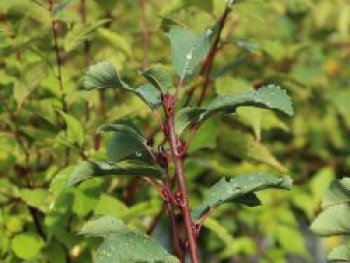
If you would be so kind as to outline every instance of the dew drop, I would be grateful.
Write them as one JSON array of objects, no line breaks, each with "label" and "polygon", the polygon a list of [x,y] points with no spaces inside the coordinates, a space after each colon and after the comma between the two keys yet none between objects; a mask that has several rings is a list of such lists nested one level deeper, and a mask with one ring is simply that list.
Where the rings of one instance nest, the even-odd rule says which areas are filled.
[{"label": "dew drop", "polygon": [[213,29],[212,31],[209,27],[206,31],[207,36],[209,36],[213,33]]}]

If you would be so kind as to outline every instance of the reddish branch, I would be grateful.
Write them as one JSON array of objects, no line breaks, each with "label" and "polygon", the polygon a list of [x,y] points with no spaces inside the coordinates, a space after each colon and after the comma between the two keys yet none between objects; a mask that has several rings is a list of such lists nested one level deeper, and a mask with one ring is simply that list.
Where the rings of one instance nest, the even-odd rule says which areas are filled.
[{"label": "reddish branch", "polygon": [[[178,227],[175,216],[175,210],[174,203],[172,202],[166,202],[166,206],[168,215],[169,223],[171,227],[171,233],[173,248],[176,255],[181,261],[181,263],[184,259],[184,255],[183,250],[181,246],[181,240],[179,234]],[[171,192],[171,183],[168,171],[166,171],[166,177],[165,181],[166,185]]]},{"label": "reddish branch", "polygon": [[[175,166],[175,172],[178,185],[179,189],[175,195],[177,207],[180,209],[187,234],[188,242],[188,246],[192,262],[195,263],[199,262],[198,252],[197,243],[196,245],[195,225],[192,221],[190,212],[190,208],[188,195],[183,164],[182,145],[178,135],[175,131],[174,116],[175,105],[177,100],[177,95],[173,96],[168,94],[162,94],[162,100],[163,104],[166,115],[166,124],[164,128],[164,133],[167,139],[171,149],[172,158],[173,158]],[[181,78],[178,85],[176,95],[182,87],[183,83],[183,78]],[[185,244],[183,250],[185,250],[187,244]]]},{"label": "reddish branch", "polygon": [[190,102],[196,89],[201,86],[201,93],[197,103],[198,107],[201,105],[206,95],[207,90],[211,82],[211,73],[214,61],[217,54],[219,50],[219,45],[221,37],[222,32],[227,20],[229,14],[231,10],[231,7],[234,1],[230,1],[227,5],[225,9],[223,14],[218,22],[218,26],[216,36],[212,46],[211,47],[206,59],[202,65],[201,69],[200,69],[198,78],[204,81],[197,84],[193,86],[188,92],[188,96],[184,106],[187,106]]},{"label": "reddish branch", "polygon": [[218,25],[218,31],[216,37],[207,57],[204,67],[203,73],[204,79],[202,87],[200,96],[198,101],[197,104],[199,106],[201,105],[204,99],[209,85],[211,81],[211,73],[213,65],[213,63],[217,53],[220,40],[222,31],[231,9],[230,5],[227,5],[225,9],[224,13],[221,18]]},{"label": "reddish branch", "polygon": [[179,188],[179,199],[180,203],[179,204],[188,236],[189,248],[191,259],[193,263],[199,263],[198,252],[195,234],[193,230],[194,225],[191,218],[189,202],[187,189],[183,167],[183,160],[181,154],[180,156],[178,151],[179,145],[179,139],[175,131],[174,123],[174,119],[173,115],[170,115],[168,120],[169,134],[168,139],[171,146],[172,153],[175,164],[176,174],[178,184]]}]

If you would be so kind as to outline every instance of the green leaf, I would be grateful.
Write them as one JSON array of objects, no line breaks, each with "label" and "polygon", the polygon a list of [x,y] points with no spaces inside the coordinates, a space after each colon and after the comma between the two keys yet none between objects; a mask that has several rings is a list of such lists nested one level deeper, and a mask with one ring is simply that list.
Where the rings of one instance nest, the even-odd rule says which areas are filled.
[{"label": "green leaf", "polygon": [[130,231],[126,233],[122,233],[114,234],[108,237],[102,244],[97,251],[96,256],[94,262],[99,263],[108,263],[112,262],[116,263],[133,262],[147,262],[152,263],[156,262],[173,263],[179,263],[178,259],[172,256],[157,242],[148,236],[140,233],[135,233]]},{"label": "green leaf", "polygon": [[41,238],[37,235],[30,233],[24,233],[22,234],[16,235],[12,240],[11,245],[12,249],[16,256],[20,258],[21,259],[27,260],[33,258],[38,255],[40,251],[44,246],[45,244]]},{"label": "green leaf", "polygon": [[238,108],[236,112],[239,122],[249,126],[253,129],[255,137],[260,142],[262,137],[262,132],[265,130],[270,130],[273,128],[277,128],[283,130],[287,132],[289,131],[289,127],[282,120],[277,117],[275,113],[265,109],[256,108],[252,107],[241,107],[243,108]]},{"label": "green leaf", "polygon": [[161,177],[161,170],[153,166],[134,164],[127,163],[119,164],[115,164],[107,162],[90,160],[88,161],[84,161],[77,165],[70,177],[68,181],[68,185],[72,186],[81,182],[88,179],[98,176],[121,175],[146,176],[155,177]]},{"label": "green leaf", "polygon": [[29,206],[37,208],[41,211],[45,213],[47,212],[50,204],[50,200],[48,198],[49,194],[47,190],[41,189],[22,189],[20,193],[21,199]]},{"label": "green leaf", "polygon": [[341,235],[350,234],[350,205],[346,203],[342,203],[337,205],[331,206],[327,208],[319,214],[313,222],[311,226],[311,230],[317,234],[324,236],[337,235]]},{"label": "green leaf", "polygon": [[185,6],[196,6],[208,12],[211,12],[213,9],[213,1],[211,0],[204,1],[200,0],[185,0],[183,1]]},{"label": "green leaf", "polygon": [[322,201],[322,208],[326,208],[333,205],[344,203],[350,203],[350,178],[344,178],[340,180],[333,180],[331,184]]},{"label": "green leaf", "polygon": [[331,251],[327,257],[327,262],[334,263],[346,262],[350,262],[350,247],[347,245],[343,245],[337,247],[332,250]]},{"label": "green leaf", "polygon": [[108,61],[104,61],[90,67],[85,75],[84,80],[84,87],[89,90],[96,89],[112,88],[116,88],[123,89],[128,88],[127,84],[123,83],[119,75],[112,64]]},{"label": "green leaf", "polygon": [[94,208],[98,203],[99,197],[102,191],[102,186],[103,182],[102,178],[91,178],[93,179],[82,182],[76,189],[68,189],[74,192],[74,199],[72,205],[71,211],[79,217],[82,218],[88,215]]},{"label": "green leaf", "polygon": [[334,179],[336,177],[335,173],[334,168],[326,166],[320,169],[314,174],[309,183],[309,185],[312,195],[314,199],[319,201],[322,200],[328,189],[331,183]]},{"label": "green leaf", "polygon": [[43,5],[39,4],[38,3],[34,1],[20,0],[13,0],[9,1],[5,1],[8,2],[7,8],[11,11],[15,12],[28,17],[33,20],[38,22],[45,26],[47,28],[48,28],[53,25],[51,25],[52,20],[51,19],[51,15],[47,8]]},{"label": "green leaf", "polygon": [[53,13],[56,14],[57,14],[67,9],[68,5],[69,7],[70,5],[72,1],[73,0],[68,0],[64,2],[59,4],[53,9]]},{"label": "green leaf", "polygon": [[246,92],[235,94],[231,94],[220,96],[216,98],[209,104],[207,108],[210,114],[214,112],[221,111],[227,113],[231,113],[235,112],[236,108],[242,106],[252,106],[260,108],[264,108],[276,110],[284,113],[288,115],[293,115],[293,111],[291,99],[288,95],[286,91],[277,86],[273,85],[269,85],[254,91],[250,92]]},{"label": "green leaf", "polygon": [[178,111],[176,115],[175,124],[175,129],[176,133],[181,134],[186,128],[186,127],[192,123],[198,123],[200,118],[206,111],[205,109],[189,107],[187,107]]},{"label": "green leaf", "polygon": [[231,235],[227,229],[227,228],[220,224],[220,222],[213,218],[207,218],[207,220],[205,220],[203,226],[207,228],[217,235],[217,237],[223,241],[226,247],[232,247],[234,243],[235,245],[235,240],[232,235]]},{"label": "green leaf", "polygon": [[260,163],[264,163],[269,165],[273,167],[282,172],[286,172],[286,168],[280,163],[266,146],[261,142],[256,140],[253,135],[247,132],[237,129],[233,129],[230,127],[222,126],[220,135],[222,135],[218,137],[218,146],[221,151],[229,156],[249,161],[253,160]]},{"label": "green leaf", "polygon": [[130,42],[129,44],[126,38],[125,38],[121,35],[117,33],[112,31],[105,28],[99,28],[97,32],[99,37],[100,37],[104,40],[105,40],[111,45],[115,48],[125,53],[126,55],[131,56],[132,56],[132,51]]},{"label": "green leaf", "polygon": [[103,217],[96,218],[91,220],[84,224],[80,231],[79,230],[79,234],[91,236],[95,236],[106,237],[113,234],[122,233],[128,231],[128,230],[121,220],[111,216],[101,216]]},{"label": "green leaf", "polygon": [[21,77],[15,82],[14,89],[14,97],[17,101],[18,109],[21,109],[22,107],[23,102],[38,88],[40,83],[47,75],[47,66],[42,63],[41,63],[33,65],[27,68],[21,73]]},{"label": "green leaf", "polygon": [[288,115],[293,115],[292,102],[286,91],[275,85],[269,85],[255,91],[230,94],[218,96],[211,101],[207,107],[203,108],[186,108],[178,112],[176,119],[176,127],[177,131],[182,132],[190,123],[200,123],[212,115],[217,112],[230,113],[234,113],[238,107],[245,106],[252,106],[260,108],[265,108],[279,111]]},{"label": "green leaf", "polygon": [[142,138],[135,137],[135,135],[121,131],[119,132],[114,132],[111,138],[109,139],[107,147],[107,155],[111,161],[116,162],[123,160],[132,159],[142,160],[147,162],[151,160],[149,153],[147,152],[145,142],[140,140]]},{"label": "green leaf", "polygon": [[156,88],[164,93],[168,92],[172,87],[172,79],[170,75],[166,70],[161,64],[158,64],[143,72],[142,75]]},{"label": "green leaf", "polygon": [[128,208],[123,202],[116,198],[109,195],[103,194],[102,194],[97,205],[96,205],[94,209],[94,213],[97,215],[107,215],[119,218],[128,211]]},{"label": "green leaf", "polygon": [[146,84],[141,86],[135,90],[133,89],[128,90],[132,92],[136,95],[142,100],[153,110],[158,109],[161,104],[161,95],[160,91],[151,85],[150,84]]},{"label": "green leaf", "polygon": [[236,177],[229,180],[225,178],[221,179],[208,190],[206,197],[204,201],[201,205],[194,208],[192,213],[192,217],[195,221],[199,219],[204,213],[210,209],[218,206],[225,202],[232,200],[234,201],[238,198],[251,193],[262,190],[267,189],[273,188],[282,189],[291,189],[292,185],[292,181],[290,177],[286,176],[282,177],[277,177],[268,175],[264,173],[248,173],[250,174],[241,175]]},{"label": "green leaf", "polygon": [[114,88],[121,89],[126,91],[131,92],[137,96],[142,100],[153,110],[159,107],[161,104],[160,92],[155,88],[151,85],[144,85],[136,89],[132,88],[124,82],[122,81],[114,67],[110,62],[104,61],[90,67],[85,76],[84,83],[84,87],[89,90],[95,89]]},{"label": "green leaf", "polygon": [[105,132],[119,132],[126,133],[130,135],[138,141],[143,144],[147,143],[147,139],[143,137],[141,133],[133,127],[131,125],[121,124],[115,123],[117,124],[107,124],[102,126],[98,129],[98,133]]},{"label": "green leaf", "polygon": [[64,39],[64,48],[66,52],[70,52],[76,48],[85,41],[90,40],[92,36],[92,35],[97,29],[105,24],[111,20],[107,19],[103,19],[93,24],[85,23],[79,23],[75,24],[73,28],[68,32]]},{"label": "green leaf", "polygon": [[304,237],[300,232],[297,226],[298,225],[278,224],[275,229],[276,229],[276,238],[281,246],[286,252],[293,253],[304,256],[308,256],[305,242]]},{"label": "green leaf", "polygon": [[73,116],[66,113],[60,111],[60,112],[64,119],[66,123],[67,127],[67,139],[72,143],[77,143],[81,148],[83,145],[85,140],[85,136],[84,129],[81,123],[74,117]]},{"label": "green leaf", "polygon": [[112,10],[114,7],[117,1],[118,0],[96,0],[96,3],[100,5],[100,6],[106,10]]},{"label": "green leaf", "polygon": [[204,32],[202,35],[197,35],[192,32],[178,26],[172,26],[169,32],[168,36],[170,40],[172,53],[172,62],[176,72],[180,77],[184,77],[187,75],[191,75],[197,65],[207,54],[210,48],[209,37],[211,33],[209,30]]}]

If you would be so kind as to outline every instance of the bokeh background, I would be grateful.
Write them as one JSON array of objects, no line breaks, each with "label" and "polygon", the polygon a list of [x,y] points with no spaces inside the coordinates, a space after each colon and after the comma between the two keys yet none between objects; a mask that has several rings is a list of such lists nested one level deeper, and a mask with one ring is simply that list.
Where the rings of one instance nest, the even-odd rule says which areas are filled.
[{"label": "bokeh background", "polygon": [[[84,221],[93,216],[109,214],[121,219],[131,226],[147,232],[163,203],[156,192],[141,179],[119,178],[90,180],[73,189],[66,188],[67,177],[79,160],[87,158],[105,158],[108,137],[95,135],[97,127],[103,123],[131,119],[156,146],[163,139],[150,113],[138,99],[116,90],[86,92],[82,88],[82,76],[89,66],[106,59],[113,63],[125,80],[135,86],[144,83],[139,71],[157,63],[162,63],[171,69],[170,47],[166,33],[170,25],[179,24],[198,33],[215,24],[221,16],[225,7],[225,0],[51,0],[1,0],[0,6],[0,262],[79,262],[83,263],[92,262],[92,257],[99,240],[85,238],[76,234]],[[294,103],[295,115],[291,118],[260,109],[240,108],[235,116],[226,116],[209,121],[202,127],[191,145],[186,162],[187,177],[193,205],[201,202],[206,188],[222,176],[233,177],[237,174],[254,171],[266,171],[276,174],[289,174],[294,180],[294,188],[290,191],[267,191],[257,194],[264,204],[260,207],[250,208],[231,203],[220,207],[206,223],[199,242],[203,262],[325,262],[325,253],[342,242],[341,236],[321,239],[309,231],[309,226],[320,210],[320,202],[331,180],[350,175],[350,1],[344,0],[237,0],[222,34],[220,49],[215,61],[207,101],[215,95],[256,89],[265,84],[276,84],[287,90]],[[164,216],[151,234],[167,246],[168,242],[167,220]],[[62,109],[62,97],[66,103]],[[64,133],[64,124],[69,131]]]}]

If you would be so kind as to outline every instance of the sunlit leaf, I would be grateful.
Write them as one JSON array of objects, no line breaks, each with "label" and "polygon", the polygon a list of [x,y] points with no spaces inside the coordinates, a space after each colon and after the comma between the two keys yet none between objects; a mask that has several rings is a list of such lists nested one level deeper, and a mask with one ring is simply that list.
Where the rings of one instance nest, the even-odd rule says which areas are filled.
[{"label": "sunlit leaf", "polygon": [[334,180],[330,185],[327,192],[325,194],[322,201],[322,208],[326,208],[330,206],[339,204],[344,203],[350,203],[350,178],[344,178],[340,180]]},{"label": "sunlit leaf", "polygon": [[49,195],[48,191],[43,189],[22,189],[20,193],[21,198],[28,206],[37,208],[41,211],[45,213],[46,213],[48,209],[50,204]]},{"label": "sunlit leaf", "polygon": [[11,11],[21,14],[28,17],[33,20],[38,22],[45,26],[47,28],[51,26],[51,15],[47,8],[43,5],[42,5],[35,1],[19,0],[13,0],[9,1],[2,1],[8,3],[7,8]]},{"label": "sunlit leaf", "polygon": [[338,235],[350,235],[350,220],[349,222],[350,215],[350,205],[347,203],[343,203],[337,205],[331,206],[322,211],[316,218],[313,222],[310,228],[314,232],[319,235],[325,236]]},{"label": "sunlit leaf", "polygon": [[17,101],[18,109],[22,109],[22,105],[35,90],[39,87],[41,82],[47,75],[47,68],[45,64],[40,63],[32,66],[31,66],[23,71],[21,77],[15,82],[14,89],[14,97]]},{"label": "sunlit leaf", "polygon": [[102,244],[97,251],[95,259],[95,263],[108,263],[113,262],[117,263],[130,262],[147,262],[151,263],[155,262],[174,263],[179,263],[178,259],[172,256],[162,247],[156,241],[149,237],[143,234],[129,231],[131,232],[124,233],[114,234],[108,237]]},{"label": "sunlit leaf", "polygon": [[67,127],[67,137],[69,141],[73,143],[77,143],[79,146],[83,146],[85,140],[85,136],[84,129],[81,123],[73,116],[63,112],[60,112],[62,115],[66,123]]},{"label": "sunlit leaf", "polygon": [[12,240],[11,245],[12,249],[14,252],[19,258],[27,260],[33,258],[39,254],[41,249],[44,247],[44,242],[38,235],[31,233],[24,233],[22,234],[16,235]]},{"label": "sunlit leaf", "polygon": [[80,229],[79,234],[90,236],[95,236],[106,237],[110,235],[118,233],[122,233],[128,231],[126,227],[121,220],[111,216],[103,216],[98,218],[92,219],[84,224],[82,228]]},{"label": "sunlit leaf", "polygon": [[90,40],[92,36],[92,35],[97,29],[105,24],[109,21],[108,19],[104,19],[92,24],[87,23],[83,23],[75,24],[73,28],[69,31],[68,32],[64,39],[64,47],[66,52],[70,52],[76,48],[85,41]]},{"label": "sunlit leaf", "polygon": [[337,247],[332,250],[327,257],[327,261],[331,263],[337,263],[346,262],[350,262],[350,247],[346,245],[342,245],[342,246]]},{"label": "sunlit leaf", "polygon": [[218,146],[223,152],[229,156],[239,158],[245,160],[252,161],[252,160],[260,163],[264,163],[269,165],[282,172],[286,172],[286,169],[276,158],[271,152],[268,147],[261,142],[256,140],[252,134],[236,129],[231,129],[224,126],[221,132],[221,135],[218,139]]}]

